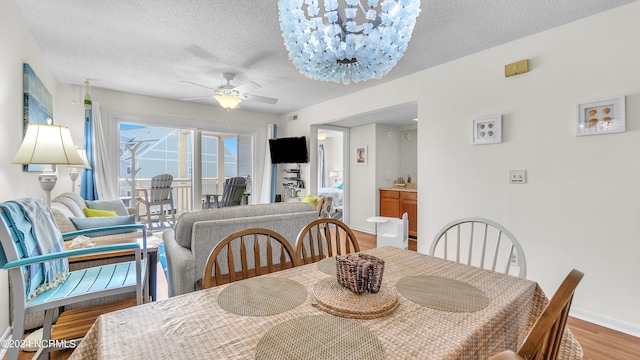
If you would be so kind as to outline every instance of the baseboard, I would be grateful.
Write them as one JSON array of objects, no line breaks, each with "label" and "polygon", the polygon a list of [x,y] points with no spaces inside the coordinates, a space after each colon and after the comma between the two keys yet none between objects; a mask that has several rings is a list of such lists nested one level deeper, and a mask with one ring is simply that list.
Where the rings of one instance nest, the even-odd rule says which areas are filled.
[{"label": "baseboard", "polygon": [[[11,327],[9,326],[5,331],[0,339],[0,341],[9,340],[11,339]],[[7,348],[0,347],[0,359],[3,359],[5,356],[8,350]]]},{"label": "baseboard", "polygon": [[572,307],[570,311],[570,316],[604,327],[630,335],[636,337],[640,338],[640,326],[626,322],[614,319],[581,309]]},{"label": "baseboard", "polygon": [[356,226],[348,225],[352,230],[356,230],[362,232],[374,235],[376,235],[376,234],[375,230],[367,229],[368,228],[363,228]]}]

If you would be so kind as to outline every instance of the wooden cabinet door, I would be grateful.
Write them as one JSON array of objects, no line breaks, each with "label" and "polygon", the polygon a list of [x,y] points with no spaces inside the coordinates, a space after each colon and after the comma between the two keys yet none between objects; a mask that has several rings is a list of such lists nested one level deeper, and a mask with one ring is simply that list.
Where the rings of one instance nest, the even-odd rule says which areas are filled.
[{"label": "wooden cabinet door", "polygon": [[417,193],[413,192],[400,192],[400,204],[399,212],[400,216],[406,212],[408,213],[409,229],[409,235],[412,236],[417,237],[417,218],[418,220],[417,211]]},{"label": "wooden cabinet door", "polygon": [[380,216],[397,218],[400,211],[399,195],[397,191],[380,190]]}]

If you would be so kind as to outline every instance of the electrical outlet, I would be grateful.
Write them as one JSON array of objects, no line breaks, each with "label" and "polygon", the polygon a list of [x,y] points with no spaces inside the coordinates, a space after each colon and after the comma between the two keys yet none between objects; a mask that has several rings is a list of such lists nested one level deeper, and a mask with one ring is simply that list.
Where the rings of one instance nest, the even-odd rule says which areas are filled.
[{"label": "electrical outlet", "polygon": [[510,170],[509,173],[509,180],[511,184],[522,184],[526,183],[526,170]]}]

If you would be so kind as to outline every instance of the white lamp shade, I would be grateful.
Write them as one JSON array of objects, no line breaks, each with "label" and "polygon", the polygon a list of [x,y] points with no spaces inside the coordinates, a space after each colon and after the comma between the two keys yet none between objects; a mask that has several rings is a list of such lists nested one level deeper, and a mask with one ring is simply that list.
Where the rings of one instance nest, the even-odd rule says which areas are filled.
[{"label": "white lamp shade", "polygon": [[215,94],[214,97],[220,105],[222,107],[228,110],[230,110],[235,108],[240,104],[242,100],[239,98],[235,96],[223,94]]},{"label": "white lamp shade", "polygon": [[16,164],[42,164],[65,165],[74,165],[78,167],[84,167],[84,162],[78,153],[73,143],[69,129],[65,126],[37,124],[30,124],[20,147],[12,162]]},{"label": "white lamp shade", "polygon": [[80,168],[91,169],[91,167],[89,164],[85,149],[77,149],[77,151],[83,161],[83,166],[79,166]]},{"label": "white lamp shade", "polygon": [[91,166],[89,165],[85,149],[77,148],[75,149],[82,160],[82,164],[78,164],[60,165],[58,166],[69,167],[78,168],[91,169]]}]

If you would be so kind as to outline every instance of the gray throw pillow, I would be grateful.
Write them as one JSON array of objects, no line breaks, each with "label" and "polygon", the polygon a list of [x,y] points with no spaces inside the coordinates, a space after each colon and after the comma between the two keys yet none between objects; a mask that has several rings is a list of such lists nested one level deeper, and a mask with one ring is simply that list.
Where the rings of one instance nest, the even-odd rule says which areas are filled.
[{"label": "gray throw pillow", "polygon": [[111,211],[115,211],[118,216],[127,216],[129,215],[128,211],[121,199],[115,199],[113,200],[102,200],[86,201],[86,204],[89,209],[102,210]]},{"label": "gray throw pillow", "polygon": [[[135,224],[135,215],[130,215],[126,216],[100,217],[85,218],[75,217],[69,218],[78,230],[84,230],[105,227],[109,227],[123,225]],[[88,237],[96,237],[117,234],[133,232],[138,230],[111,230],[88,234],[84,235]]]}]

